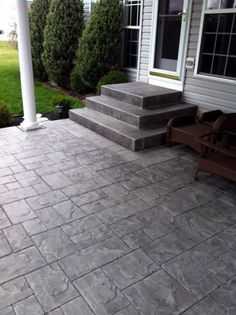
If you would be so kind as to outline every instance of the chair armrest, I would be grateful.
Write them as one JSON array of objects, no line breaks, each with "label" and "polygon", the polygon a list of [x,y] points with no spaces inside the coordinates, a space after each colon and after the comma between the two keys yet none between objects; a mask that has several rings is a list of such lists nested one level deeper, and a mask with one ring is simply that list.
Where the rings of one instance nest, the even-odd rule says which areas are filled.
[{"label": "chair armrest", "polygon": [[185,115],[187,116],[180,116],[170,119],[167,125],[167,127],[179,127],[187,125],[193,124],[197,121],[195,121],[195,117],[190,115]]},{"label": "chair armrest", "polygon": [[232,157],[236,159],[236,149],[235,151],[231,149],[228,149],[216,144],[214,144],[208,141],[203,139],[197,138],[196,141],[197,141],[204,147],[206,147],[214,150],[215,151],[220,152],[228,156]]},{"label": "chair armrest", "polygon": [[210,111],[203,113],[199,119],[199,121],[204,123],[205,122],[209,123],[211,122],[215,122],[222,114],[223,116],[223,112],[220,110],[212,110],[214,111]]},{"label": "chair armrest", "polygon": [[236,132],[225,130],[221,133],[228,135],[228,136],[232,136],[235,137],[236,140]]}]

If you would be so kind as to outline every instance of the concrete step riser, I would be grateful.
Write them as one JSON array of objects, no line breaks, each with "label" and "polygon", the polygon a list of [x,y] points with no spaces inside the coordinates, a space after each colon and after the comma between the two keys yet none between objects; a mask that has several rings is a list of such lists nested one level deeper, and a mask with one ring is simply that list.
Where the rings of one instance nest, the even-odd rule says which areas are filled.
[{"label": "concrete step riser", "polygon": [[111,88],[106,87],[102,87],[102,95],[112,97],[118,100],[123,101],[134,106],[137,106],[141,108],[150,109],[160,108],[168,106],[171,104],[176,104],[180,102],[182,93],[180,92],[171,93],[163,95],[150,96],[142,98],[137,96],[126,93],[121,91],[115,90]]},{"label": "concrete step riser", "polygon": [[153,129],[162,127],[166,126],[169,120],[175,117],[183,115],[196,115],[197,109],[197,107],[188,107],[181,109],[177,109],[169,112],[169,111],[154,115],[150,115],[149,117],[141,117],[140,122],[140,128],[148,130],[149,129]]},{"label": "concrete step riser", "polygon": [[148,129],[153,129],[166,126],[169,120],[170,119],[179,115],[192,115],[196,114],[197,107],[192,107],[190,106],[182,109],[178,109],[157,114],[153,114],[151,110],[149,116],[138,117],[127,112],[121,111],[116,108],[111,107],[107,104],[100,103],[96,100],[92,100],[91,98],[86,100],[86,106],[89,108],[117,119],[127,123],[137,128]]},{"label": "concrete step riser", "polygon": [[81,115],[70,112],[69,115],[70,119],[78,123],[91,130],[92,130],[101,135],[133,151],[139,151],[148,148],[160,145],[160,144],[164,143],[165,139],[165,133],[155,135],[151,136],[141,139],[135,140],[119,133],[89,119],[89,118],[81,116]]},{"label": "concrete step riser", "polygon": [[145,138],[144,149],[146,149],[158,146],[165,143],[166,139],[166,134],[161,134],[163,135],[159,135],[159,137],[155,136],[150,137],[146,139]]},{"label": "concrete step riser", "polygon": [[131,95],[121,92],[104,87],[102,87],[101,90],[101,94],[106,96],[114,98],[118,100],[123,101],[129,104],[142,108],[142,99],[139,97]]},{"label": "concrete step riser", "polygon": [[181,93],[177,92],[175,93],[160,96],[150,97],[144,98],[143,103],[143,108],[148,109],[163,108],[168,107],[171,105],[180,103],[181,99]]},{"label": "concrete step riser", "polygon": [[138,117],[122,111],[120,111],[116,109],[103,104],[96,101],[92,101],[91,99],[87,99],[86,102],[86,107],[107,115],[127,123],[135,127],[139,128],[140,122],[140,121],[139,117]]},{"label": "concrete step riser", "polygon": [[131,140],[133,139],[129,139],[108,129],[101,125],[94,123],[96,122],[91,121],[88,119],[79,115],[75,115],[72,113],[70,113],[70,119],[80,124],[89,129],[94,131],[99,134],[113,141],[122,145],[127,148],[131,149],[133,152],[135,149],[135,143]]}]

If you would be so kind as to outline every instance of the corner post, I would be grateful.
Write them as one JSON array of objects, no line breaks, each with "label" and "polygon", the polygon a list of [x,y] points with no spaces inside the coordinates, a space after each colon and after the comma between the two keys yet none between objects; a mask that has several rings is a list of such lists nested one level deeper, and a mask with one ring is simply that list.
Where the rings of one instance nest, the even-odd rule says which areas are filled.
[{"label": "corner post", "polygon": [[35,99],[34,84],[33,72],[31,50],[31,46],[29,25],[27,0],[15,0],[16,3],[17,17],[18,47],[19,57],[20,71],[21,85],[23,105],[24,116],[24,120],[20,126],[22,130],[27,131],[36,129],[40,128],[40,124],[37,120],[36,113]]}]

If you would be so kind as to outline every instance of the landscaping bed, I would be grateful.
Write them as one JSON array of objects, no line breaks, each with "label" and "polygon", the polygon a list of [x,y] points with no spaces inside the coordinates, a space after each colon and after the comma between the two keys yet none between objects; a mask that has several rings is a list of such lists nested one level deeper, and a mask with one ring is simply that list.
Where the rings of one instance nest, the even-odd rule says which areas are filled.
[{"label": "landscaping bed", "polygon": [[[13,117],[13,121],[19,121],[22,119],[19,117],[14,117],[15,116],[22,116],[23,112],[22,103],[21,89],[20,82],[20,76],[17,50],[13,48],[6,42],[0,42],[0,100],[2,100],[10,106],[11,112]],[[35,85],[35,89],[36,107],[37,113],[43,114],[50,119],[54,119],[58,116],[53,106],[52,101],[53,97],[60,95],[62,96],[67,94],[60,91],[47,85],[42,83],[36,82]],[[77,108],[84,107],[84,101],[75,97],[75,104],[73,107]]]}]

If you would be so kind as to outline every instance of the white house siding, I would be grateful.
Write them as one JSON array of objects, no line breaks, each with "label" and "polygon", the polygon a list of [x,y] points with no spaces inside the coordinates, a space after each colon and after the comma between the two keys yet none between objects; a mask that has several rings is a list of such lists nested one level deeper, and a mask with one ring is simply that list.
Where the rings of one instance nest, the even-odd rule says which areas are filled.
[{"label": "white house siding", "polygon": [[[184,101],[195,104],[207,109],[220,108],[225,111],[236,111],[236,84],[229,82],[194,76],[194,70],[187,70],[184,85],[183,97]],[[142,29],[141,44],[141,53],[138,79],[141,81],[148,82],[149,74],[149,68],[151,43],[151,39],[153,7],[153,0],[144,0]],[[193,5],[192,9],[190,31],[187,56],[197,58],[197,48],[200,29],[201,16],[203,5],[203,0],[193,0]],[[137,80],[134,76],[132,80]]]},{"label": "white house siding", "polygon": [[[236,84],[202,77],[196,77],[193,70],[187,70],[185,78],[183,96],[184,101],[195,104],[207,109],[218,108],[227,111],[236,111]],[[136,81],[137,79],[144,82],[148,82],[149,76],[149,68],[151,43],[151,39],[153,11],[153,5],[155,0],[143,0],[143,15],[141,31],[141,50],[138,77],[137,75],[137,71],[133,70],[127,71],[128,76],[131,81]],[[193,57],[196,61],[198,40],[200,30],[201,16],[203,4],[203,0],[193,0],[192,12],[191,17],[190,31],[187,57]],[[84,0],[86,7],[89,0]]]},{"label": "white house siding", "polygon": [[133,69],[132,70],[126,69],[124,69],[124,73],[125,72],[127,76],[129,81],[132,82],[137,81],[137,70]]},{"label": "white house siding", "polygon": [[141,52],[139,70],[139,74],[138,78],[140,81],[147,82],[148,80],[149,67],[150,55],[151,40],[152,22],[153,1],[154,0],[144,0],[143,7],[143,18],[142,23],[141,48]]},{"label": "white house siding", "polygon": [[[217,107],[222,109],[226,111],[236,111],[236,84],[228,82],[217,81],[212,79],[208,79],[203,77],[194,77],[194,70],[187,70],[184,87],[184,100],[190,103],[196,104],[202,107],[209,109]],[[188,52],[188,56],[196,58],[197,54],[197,49],[199,34],[201,18],[202,9],[203,5],[203,0],[193,0],[193,10],[192,14],[190,34]]]},{"label": "white house siding", "polygon": [[84,15],[86,22],[88,19],[90,14],[91,6],[90,2],[92,1],[89,0],[85,0],[83,1],[84,3]]}]

